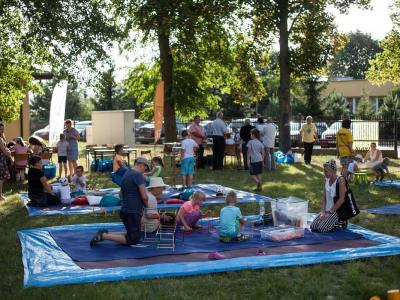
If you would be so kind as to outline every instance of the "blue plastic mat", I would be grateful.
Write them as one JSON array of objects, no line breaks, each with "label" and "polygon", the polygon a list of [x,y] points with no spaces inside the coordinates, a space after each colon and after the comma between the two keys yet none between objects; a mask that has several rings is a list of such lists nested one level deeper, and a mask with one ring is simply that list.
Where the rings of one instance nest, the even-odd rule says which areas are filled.
[{"label": "blue plastic mat", "polygon": [[[294,266],[305,265],[326,262],[332,262],[379,256],[400,255],[400,238],[374,232],[358,226],[349,225],[349,231],[361,235],[366,239],[382,243],[375,246],[319,252],[300,252],[278,255],[258,256],[234,258],[214,261],[167,263],[157,264],[135,267],[121,267],[105,269],[82,269],[59,247],[51,235],[58,231],[97,230],[101,228],[121,228],[121,223],[105,223],[99,224],[68,225],[64,226],[50,227],[18,231],[22,250],[22,258],[24,266],[24,287],[36,286],[41,287],[70,284],[107,281],[117,281],[131,279],[139,279],[195,275],[249,269],[258,269],[271,267]],[[138,248],[131,248],[132,252]]]},{"label": "blue plastic mat", "polygon": [[[50,233],[57,245],[75,261],[102,261],[120,259],[142,258],[172,254],[206,253],[216,251],[224,251],[251,248],[265,248],[277,246],[288,246],[318,244],[332,241],[356,239],[363,238],[360,234],[355,233],[348,230],[329,233],[313,233],[307,230],[304,237],[287,241],[275,242],[264,240],[260,240],[260,228],[252,231],[247,227],[245,233],[249,234],[253,232],[254,236],[251,240],[240,242],[224,243],[220,242],[216,232],[209,233],[205,229],[185,235],[184,243],[182,243],[182,232],[177,232],[177,241],[174,253],[169,249],[157,249],[154,243],[149,243],[143,242],[147,247],[131,249],[131,247],[123,246],[110,241],[104,241],[91,248],[89,244],[90,239],[96,234],[96,230],[59,231]],[[118,228],[113,228],[113,231],[126,232],[122,225]]]},{"label": "blue plastic mat", "polygon": [[400,215],[400,204],[393,204],[395,205],[390,205],[381,207],[373,208],[366,209],[366,211],[373,214],[392,215]]},{"label": "blue plastic mat", "polygon": [[[36,207],[28,206],[29,198],[27,193],[25,192],[20,193],[20,198],[23,202],[28,212],[29,216],[41,216],[63,214],[63,215],[78,214],[83,214],[98,213],[105,210],[108,212],[119,211],[121,206],[106,207],[92,206],[76,206],[60,205],[47,208]],[[192,186],[194,187],[192,188],[201,190],[206,194],[207,198],[202,204],[204,206],[225,204],[225,197],[216,197],[216,191],[220,190],[225,194],[229,191],[234,190],[238,196],[238,203],[241,204],[258,202],[262,199],[266,202],[271,201],[271,198],[264,196],[248,192],[237,190],[214,184],[200,184]],[[169,188],[163,193],[165,199],[176,197],[181,192],[177,189]],[[182,204],[159,204],[158,209],[174,209],[179,208]]]},{"label": "blue plastic mat", "polygon": [[400,182],[399,180],[389,181],[391,180],[386,180],[384,181],[372,182],[372,185],[377,187],[388,188],[400,189]]}]

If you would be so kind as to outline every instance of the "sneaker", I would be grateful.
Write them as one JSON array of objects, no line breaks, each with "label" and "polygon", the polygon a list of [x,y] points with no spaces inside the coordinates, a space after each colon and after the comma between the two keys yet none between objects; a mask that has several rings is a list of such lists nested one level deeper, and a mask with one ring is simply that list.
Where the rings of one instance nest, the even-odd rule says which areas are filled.
[{"label": "sneaker", "polygon": [[257,183],[256,191],[262,191],[262,185],[260,181],[259,183]]},{"label": "sneaker", "polygon": [[244,241],[250,240],[251,238],[250,236],[243,234],[241,234],[241,235],[235,238],[234,240],[241,242]]},{"label": "sneaker", "polygon": [[104,233],[108,233],[108,230],[104,229],[100,229],[95,236],[91,239],[90,244],[91,247],[98,243],[98,242],[103,241],[103,235]]}]

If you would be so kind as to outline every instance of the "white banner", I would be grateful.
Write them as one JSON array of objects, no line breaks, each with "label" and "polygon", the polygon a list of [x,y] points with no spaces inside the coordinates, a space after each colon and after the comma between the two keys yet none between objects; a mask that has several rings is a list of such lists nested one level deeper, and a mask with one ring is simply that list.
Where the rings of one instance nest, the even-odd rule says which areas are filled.
[{"label": "white banner", "polygon": [[64,128],[65,108],[68,82],[62,79],[55,87],[53,91],[51,102],[50,110],[49,133],[49,146],[55,146],[59,138],[60,134],[63,132]]}]

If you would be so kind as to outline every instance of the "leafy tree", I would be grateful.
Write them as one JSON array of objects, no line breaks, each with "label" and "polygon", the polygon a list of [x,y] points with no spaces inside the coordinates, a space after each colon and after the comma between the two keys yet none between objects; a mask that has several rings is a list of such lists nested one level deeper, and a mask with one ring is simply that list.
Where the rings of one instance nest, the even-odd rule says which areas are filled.
[{"label": "leafy tree", "polygon": [[9,0],[0,2],[0,104],[2,108],[1,115],[4,120],[9,121],[16,119],[19,114],[19,109],[26,91],[39,87],[34,85],[32,73],[39,67],[44,65],[52,67],[55,73],[61,77],[82,65],[94,66],[99,60],[108,57],[104,49],[111,44],[112,39],[119,35],[107,3],[95,0],[73,0],[69,1],[55,0],[34,1],[26,0]]},{"label": "leafy tree", "polygon": [[395,89],[385,97],[384,98],[383,103],[379,109],[379,115],[380,115],[386,118],[392,118],[395,112],[396,112],[397,116],[400,116],[400,89]]},{"label": "leafy tree", "polygon": [[[220,24],[222,24],[232,10],[236,9],[234,1],[228,0],[221,1],[207,0],[196,1],[190,0],[177,1],[173,0],[160,1],[156,0],[139,1],[119,0],[113,0],[117,7],[118,14],[124,20],[126,20],[126,33],[132,30],[140,30],[143,34],[145,40],[155,39],[158,43],[159,53],[159,58],[161,78],[164,82],[164,95],[165,103],[164,107],[165,135],[167,141],[172,141],[176,139],[175,106],[177,99],[174,94],[174,85],[175,75],[182,76],[183,73],[174,73],[177,68],[174,68],[174,52],[178,51],[182,54],[188,55],[186,61],[189,61],[197,39],[211,31]],[[195,80],[192,75],[190,80]]]},{"label": "leafy tree", "polygon": [[347,116],[350,114],[350,110],[349,105],[346,99],[342,94],[335,92],[334,92],[324,99],[323,100],[321,107],[323,112],[323,115],[326,120],[336,120],[341,119],[345,116]]},{"label": "leafy tree", "polygon": [[333,25],[333,16],[326,12],[327,5],[331,4],[345,12],[351,4],[367,5],[370,0],[342,0],[338,1],[328,0],[309,1],[295,0],[282,0],[278,1],[274,0],[264,1],[250,0],[244,1],[252,7],[251,15],[254,21],[253,25],[256,38],[270,40],[271,34],[279,36],[280,51],[279,52],[279,70],[280,74],[279,103],[280,112],[279,121],[280,143],[283,151],[287,152],[290,148],[290,129],[287,125],[290,120],[290,87],[291,75],[300,76],[309,75],[321,69],[334,51],[335,39],[335,33]]},{"label": "leafy tree", "polygon": [[330,76],[337,77],[352,77],[355,79],[365,79],[365,74],[370,65],[369,61],[374,58],[376,54],[382,50],[379,46],[377,41],[371,38],[370,34],[366,34],[359,31],[348,34],[348,41],[344,47],[335,55],[329,68]]},{"label": "leafy tree", "polygon": [[372,104],[369,97],[368,93],[365,91],[364,90],[357,106],[356,114],[355,116],[360,119],[368,119],[372,117],[375,113],[372,107]]},{"label": "leafy tree", "polygon": [[393,6],[390,7],[394,10],[391,17],[394,26],[392,30],[384,39],[380,44],[380,45],[383,50],[382,52],[377,54],[375,58],[370,63],[371,67],[369,69],[367,73],[367,78],[372,81],[378,83],[383,83],[387,81],[391,81],[396,83],[400,83],[400,47],[399,49],[400,41],[400,0],[395,0]]},{"label": "leafy tree", "polygon": [[97,100],[94,102],[95,110],[113,110],[117,108],[117,99],[118,94],[116,92],[116,83],[114,77],[114,70],[112,67],[106,71],[101,74],[99,79],[95,85]]}]

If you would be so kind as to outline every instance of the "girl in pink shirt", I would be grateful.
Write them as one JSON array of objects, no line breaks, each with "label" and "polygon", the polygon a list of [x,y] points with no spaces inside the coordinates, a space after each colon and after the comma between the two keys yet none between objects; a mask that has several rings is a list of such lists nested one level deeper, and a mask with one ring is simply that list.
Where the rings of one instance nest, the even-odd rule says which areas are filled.
[{"label": "girl in pink shirt", "polygon": [[191,231],[194,227],[194,229],[202,227],[196,224],[199,219],[201,219],[202,215],[200,208],[201,202],[205,200],[206,196],[201,190],[194,192],[189,201],[185,202],[180,208],[176,216],[177,224],[181,226],[183,225],[185,231]]}]

